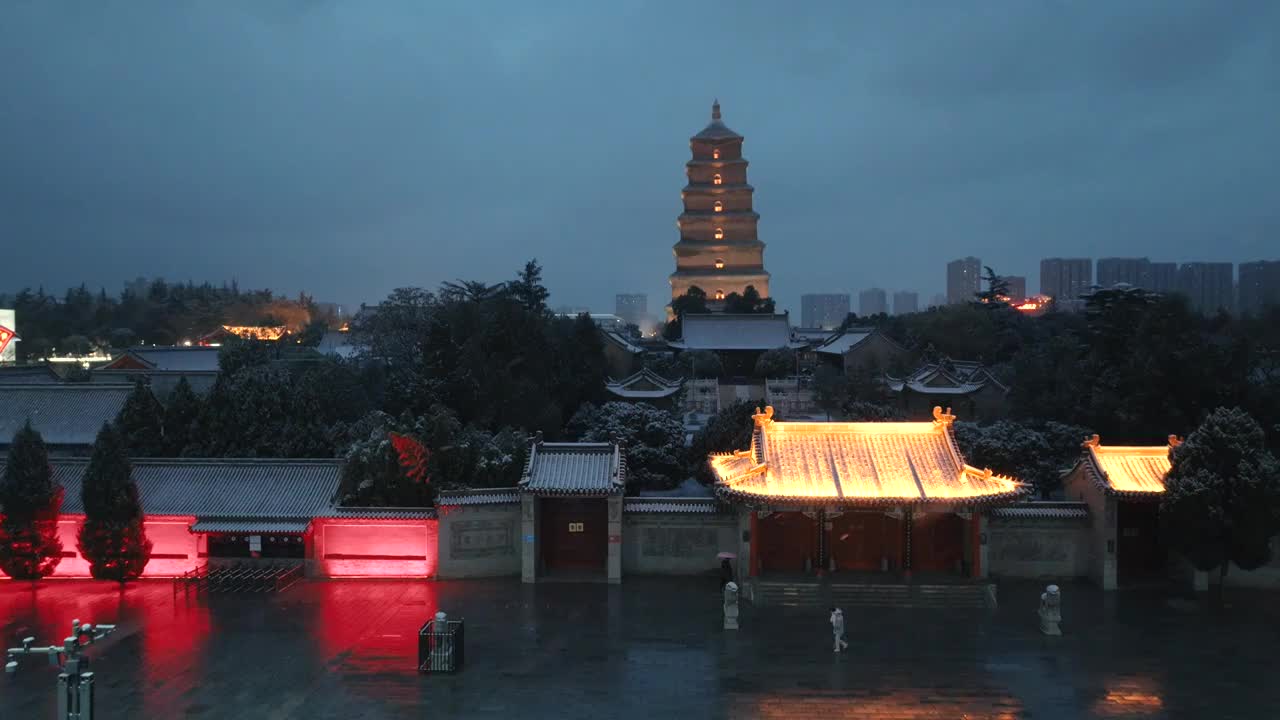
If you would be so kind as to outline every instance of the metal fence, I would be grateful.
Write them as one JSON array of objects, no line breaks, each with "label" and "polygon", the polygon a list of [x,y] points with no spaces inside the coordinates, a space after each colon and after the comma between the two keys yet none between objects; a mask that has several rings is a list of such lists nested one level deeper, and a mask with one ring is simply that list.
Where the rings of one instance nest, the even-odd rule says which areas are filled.
[{"label": "metal fence", "polygon": [[281,592],[301,581],[304,575],[303,564],[298,564],[283,566],[265,566],[238,564],[211,568],[206,565],[174,578],[174,594],[180,587],[185,595],[189,590],[212,592]]},{"label": "metal fence", "polygon": [[419,635],[419,654],[418,661],[420,673],[451,673],[459,671],[463,667],[464,653],[464,620],[450,620],[440,623],[433,619],[428,621],[421,629]]}]

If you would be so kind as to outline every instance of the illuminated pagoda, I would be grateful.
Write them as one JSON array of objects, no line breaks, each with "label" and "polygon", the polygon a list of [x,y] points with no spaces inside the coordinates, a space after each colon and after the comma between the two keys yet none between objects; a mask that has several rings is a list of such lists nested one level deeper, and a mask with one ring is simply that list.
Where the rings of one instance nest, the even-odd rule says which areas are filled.
[{"label": "illuminated pagoda", "polygon": [[710,457],[719,497],[749,512],[749,574],[842,571],[919,572],[984,577],[983,548],[984,509],[992,505],[1014,501],[1022,495],[1023,483],[967,464],[960,454],[953,433],[954,416],[936,407],[932,422],[774,422],[772,407],[754,414],[755,427],[749,449]]},{"label": "illuminated pagoda", "polygon": [[769,274],[763,264],[764,243],[758,239],[757,227],[759,216],[753,209],[753,188],[747,181],[747,160],[742,157],[743,137],[723,124],[718,100],[712,107],[711,123],[690,139],[692,158],[686,165],[687,183],[682,192],[683,210],[677,221],[680,237],[674,248],[677,269],[669,278],[673,300],[696,286],[703,290],[712,306],[732,293],[743,294],[747,286],[753,286],[761,297],[769,297]]},{"label": "illuminated pagoda", "polygon": [[1121,583],[1163,577],[1167,571],[1167,556],[1159,536],[1159,504],[1165,491],[1165,480],[1171,468],[1169,452],[1181,442],[1176,436],[1169,436],[1167,444],[1152,446],[1104,446],[1096,433],[1084,441],[1080,460],[1063,478],[1063,487],[1068,498],[1088,502],[1094,530],[1090,539],[1090,556],[1093,560],[1089,574],[1104,590],[1114,589]]}]

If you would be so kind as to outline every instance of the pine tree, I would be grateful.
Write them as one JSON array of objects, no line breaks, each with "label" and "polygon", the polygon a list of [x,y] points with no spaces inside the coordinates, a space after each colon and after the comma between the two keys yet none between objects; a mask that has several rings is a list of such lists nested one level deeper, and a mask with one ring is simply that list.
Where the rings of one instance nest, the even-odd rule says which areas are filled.
[{"label": "pine tree", "polygon": [[94,578],[124,581],[136,578],[141,574],[151,555],[152,543],[146,538],[143,523],[144,518],[123,437],[117,429],[107,423],[98,434],[84,479],[82,490],[86,519],[79,535],[79,551],[89,561],[91,574]]},{"label": "pine tree", "polygon": [[1168,475],[1160,512],[1162,533],[1172,548],[1184,555],[1199,570],[1219,569],[1220,577],[1225,577],[1230,562],[1247,571],[1261,566],[1270,560],[1269,539],[1280,531],[1280,463],[1266,450],[1264,432],[1256,421],[1239,408],[1218,408],[1193,432],[1170,452],[1172,467]]},{"label": "pine tree", "polygon": [[171,457],[180,457],[188,445],[193,433],[193,427],[201,411],[201,398],[195,394],[184,375],[179,381],[170,395],[164,411],[163,434],[164,455]]},{"label": "pine tree", "polygon": [[0,482],[0,569],[13,579],[37,579],[51,574],[61,560],[62,546],[57,536],[57,521],[64,491],[53,479],[44,442],[28,421],[15,435],[11,443],[4,474]]},{"label": "pine tree", "polygon": [[149,388],[142,381],[137,380],[118,417],[116,423],[126,442],[128,455],[136,457],[156,457],[164,453],[163,424],[164,409],[156,399]]}]

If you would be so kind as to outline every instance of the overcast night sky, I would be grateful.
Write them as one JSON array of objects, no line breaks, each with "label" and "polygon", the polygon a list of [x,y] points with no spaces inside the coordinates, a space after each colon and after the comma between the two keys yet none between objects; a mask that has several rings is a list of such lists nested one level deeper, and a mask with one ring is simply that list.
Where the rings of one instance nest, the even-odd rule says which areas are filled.
[{"label": "overcast night sky", "polygon": [[1149,256],[1154,259],[1239,261],[1280,257],[1280,2],[1133,0],[1114,2],[754,3],[355,2],[231,0],[215,2],[57,2],[9,0],[0,5],[0,230],[4,259],[0,290],[87,283],[114,291],[136,275],[238,283],[347,303],[378,300],[394,287],[455,279],[507,280],[529,256],[542,261],[553,302],[612,311],[614,292],[648,292],[651,313],[665,302],[689,137],[707,124],[712,98],[720,97],[727,125],[743,134],[775,298],[797,315],[801,292],[853,291],[872,287],[919,290],[922,302],[944,289],[944,262],[971,253],[1004,274],[1026,274],[1035,288],[1041,256]]}]

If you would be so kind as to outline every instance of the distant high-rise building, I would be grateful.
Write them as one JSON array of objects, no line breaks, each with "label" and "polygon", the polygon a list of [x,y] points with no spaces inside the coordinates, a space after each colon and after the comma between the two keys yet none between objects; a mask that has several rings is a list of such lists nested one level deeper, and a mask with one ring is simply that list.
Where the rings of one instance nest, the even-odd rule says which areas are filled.
[{"label": "distant high-rise building", "polygon": [[805,294],[801,296],[802,306],[801,313],[802,327],[811,328],[834,329],[840,327],[851,310],[851,296],[846,293],[828,293],[826,294]]},{"label": "distant high-rise building", "polygon": [[628,324],[643,325],[647,312],[647,294],[617,294],[615,300],[615,314]]},{"label": "distant high-rise building", "polygon": [[1097,285],[1102,288],[1111,288],[1118,284],[1125,284],[1135,287],[1151,290],[1151,263],[1149,259],[1145,258],[1102,258],[1097,261],[1096,269],[1097,277]]},{"label": "distant high-rise building", "polygon": [[947,304],[947,297],[941,293],[935,293],[931,298],[929,307],[941,307]]},{"label": "distant high-rise building", "polygon": [[900,315],[918,312],[919,308],[918,293],[911,291],[898,291],[893,294],[893,315]]},{"label": "distant high-rise building", "polygon": [[1193,262],[1181,264],[1178,274],[1177,292],[1186,295],[1192,308],[1201,313],[1212,314],[1221,310],[1232,311],[1234,307],[1234,268],[1232,263],[1210,262]]},{"label": "distant high-rise building", "polygon": [[1003,279],[1007,285],[1007,292],[1010,302],[1019,303],[1027,298],[1026,285],[1026,276],[1004,276]]},{"label": "distant high-rise building", "polygon": [[878,288],[871,289],[862,291],[859,295],[859,315],[864,316],[869,316],[888,312],[887,303],[887,295],[885,290]]},{"label": "distant high-rise building", "polygon": [[1253,261],[1239,264],[1239,312],[1257,315],[1270,306],[1280,305],[1280,261]]},{"label": "distant high-rise building", "polygon": [[1150,291],[1165,294],[1175,292],[1177,288],[1177,263],[1171,262],[1151,262],[1148,267],[1148,284],[1143,286]]},{"label": "distant high-rise building", "polygon": [[949,262],[947,266],[947,302],[953,304],[971,302],[975,300],[975,296],[980,290],[980,283],[982,272],[981,260],[971,256]]},{"label": "distant high-rise building", "polygon": [[1040,293],[1053,298],[1060,307],[1068,308],[1076,304],[1079,298],[1088,292],[1093,284],[1092,260],[1088,258],[1047,258],[1040,261]]}]

